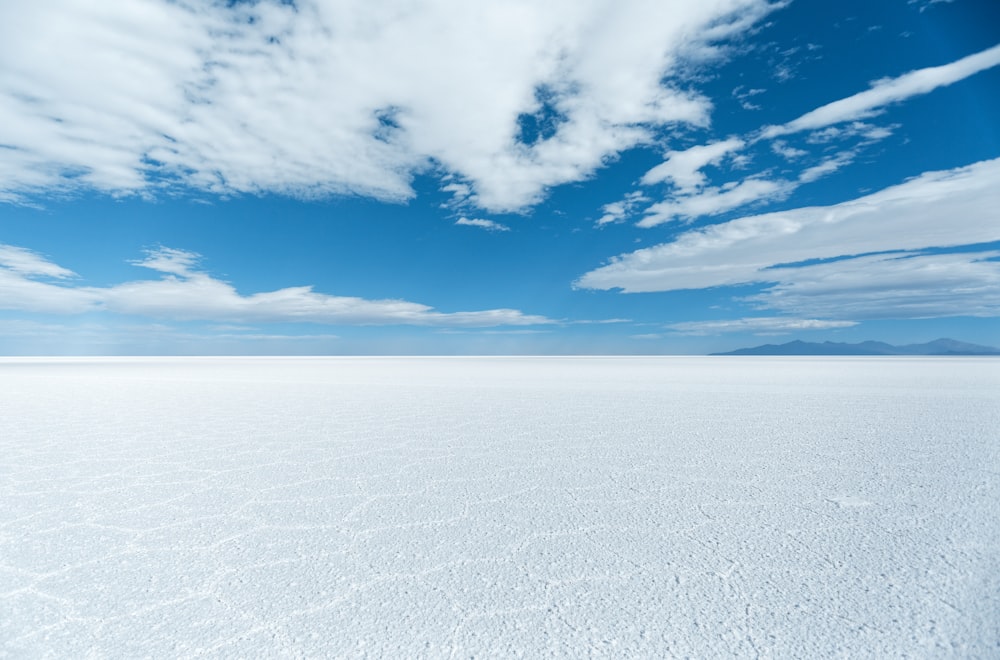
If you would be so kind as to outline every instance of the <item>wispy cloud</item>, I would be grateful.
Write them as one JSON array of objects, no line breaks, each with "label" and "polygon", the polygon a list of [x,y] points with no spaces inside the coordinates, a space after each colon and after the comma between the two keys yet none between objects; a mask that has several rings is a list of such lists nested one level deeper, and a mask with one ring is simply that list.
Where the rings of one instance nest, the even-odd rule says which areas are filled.
[{"label": "wispy cloud", "polygon": [[806,139],[809,144],[826,144],[836,141],[841,141],[853,138],[859,138],[864,142],[875,142],[889,137],[898,125],[881,126],[861,121],[855,121],[839,126],[830,126],[810,132]]},{"label": "wispy cloud", "polygon": [[953,0],[908,0],[907,4],[913,5],[915,4],[919,5],[919,11],[922,13],[935,4],[946,3],[950,3],[955,1]]},{"label": "wispy cloud", "polygon": [[771,146],[772,151],[777,154],[788,160],[795,160],[803,157],[809,155],[809,151],[788,146],[784,141],[779,140],[775,140]]},{"label": "wispy cloud", "polygon": [[750,178],[731,185],[707,188],[693,195],[679,196],[650,206],[645,210],[643,219],[636,224],[641,227],[652,227],[668,222],[715,215],[756,202],[767,200],[771,201],[785,197],[796,187],[795,183],[785,180],[771,180],[763,178]]},{"label": "wispy cloud", "polygon": [[460,217],[454,224],[464,226],[471,226],[481,228],[490,231],[510,231],[510,227],[494,221],[484,219]]},{"label": "wispy cloud", "polygon": [[[466,187],[463,200],[490,211],[517,210],[539,201],[551,186],[584,179],[622,151],[653,140],[659,127],[677,124],[706,125],[712,104],[678,79],[686,63],[720,54],[715,45],[741,32],[776,6],[764,0],[714,0],[666,5],[638,0],[620,1],[610,13],[605,2],[585,1],[474,3],[452,0],[400,4],[353,1],[182,2],[151,0],[108,3],[64,0],[0,4],[0,145],[0,200],[13,201],[38,192],[97,190],[112,194],[153,193],[164,187],[188,187],[220,194],[274,192],[304,197],[354,193],[398,202],[414,196],[410,181],[417,172],[435,171]],[[521,132],[525,121],[556,117],[550,132],[528,140]]]},{"label": "wispy cloud", "polygon": [[824,330],[851,327],[859,324],[855,321],[812,319],[777,317],[749,317],[740,319],[682,322],[669,325],[670,329],[681,334],[704,335],[711,335],[736,332],[747,332],[757,334],[780,334],[792,332],[811,330]]},{"label": "wispy cloud", "polygon": [[160,272],[187,278],[192,275],[201,258],[199,254],[189,251],[163,247],[147,250],[145,258],[131,261],[131,264]]},{"label": "wispy cloud", "polygon": [[[698,180],[693,187],[680,189],[663,201],[652,204],[645,209],[643,218],[636,225],[640,227],[651,227],[677,220],[691,220],[701,217],[709,217],[749,205],[783,200],[802,185],[814,182],[851,164],[864,148],[892,134],[892,127],[878,127],[855,121],[851,126],[844,129],[826,129],[837,131],[837,135],[827,135],[822,138],[824,142],[838,139],[859,138],[853,148],[841,150],[801,170],[795,179],[769,178],[763,175],[758,175],[719,186],[697,187],[704,184],[704,180]],[[787,159],[797,160],[809,155],[807,151],[790,147],[777,139],[771,150]],[[736,151],[746,143],[736,139],[727,141],[733,144],[732,151]]]},{"label": "wispy cloud", "polygon": [[[577,287],[601,289],[619,288],[626,292],[661,291],[776,282],[777,286],[754,299],[759,304],[791,313],[842,318],[848,306],[823,306],[826,298],[822,288],[812,290],[815,299],[808,305],[808,295],[792,296],[813,280],[829,283],[844,280],[853,273],[868,273],[856,282],[870,291],[882,290],[888,301],[901,280],[884,276],[889,271],[915,279],[947,264],[952,271],[943,270],[936,286],[932,277],[921,279],[920,291],[953,299],[949,314],[964,308],[983,315],[993,302],[979,304],[971,298],[979,297],[1000,265],[990,256],[960,253],[945,257],[913,253],[920,250],[981,244],[1000,240],[1000,225],[996,221],[996,209],[1000,207],[1000,158],[952,170],[928,173],[873,194],[833,206],[804,208],[747,217],[682,233],[674,241],[619,256],[606,265],[585,274],[576,283]],[[877,295],[868,301],[888,314],[931,313],[926,310],[918,312],[916,304],[884,304]],[[903,261],[894,256],[851,257],[892,251],[909,253]],[[946,277],[949,271],[965,278],[965,286]],[[809,261],[838,259],[818,266]]]},{"label": "wispy cloud", "polygon": [[0,268],[24,276],[41,276],[62,279],[74,277],[75,273],[51,262],[35,252],[19,247],[0,244]]},{"label": "wispy cloud", "polygon": [[[777,201],[786,198],[801,185],[811,183],[850,164],[862,148],[889,137],[897,125],[878,126],[860,120],[880,113],[885,106],[954,83],[978,72],[1000,64],[1000,45],[947,64],[913,71],[896,78],[875,81],[870,89],[825,105],[781,126],[768,126],[744,137],[736,137],[667,153],[664,162],[646,172],[639,182],[643,187],[666,183],[672,185],[663,198],[640,211],[625,201],[607,205],[601,223],[621,220],[631,215],[642,214],[639,227],[651,227],[674,221],[710,217],[752,204]],[[812,145],[854,139],[857,144],[804,168],[796,177],[776,178],[763,173],[721,185],[710,185],[703,169],[710,165],[717,165],[726,157],[734,164],[747,156],[741,152],[765,140],[773,140],[770,150],[788,160],[799,160],[811,155],[804,149],[792,147],[777,137],[810,130],[806,142]],[[639,190],[629,194],[645,200],[647,196]]]},{"label": "wispy cloud", "polygon": [[847,150],[836,154],[825,159],[819,163],[802,171],[799,175],[798,180],[802,183],[810,183],[830,174],[848,165],[853,162],[857,154],[852,150]]},{"label": "wispy cloud", "polygon": [[86,288],[76,288],[68,284],[51,282],[72,279],[76,274],[54,263],[37,253],[21,247],[0,244],[0,309],[15,310],[44,313],[82,313],[93,310],[99,302],[99,296]]},{"label": "wispy cloud", "polygon": [[456,329],[444,329],[437,331],[440,334],[464,334],[487,335],[523,335],[546,334],[550,333],[550,330],[534,329],[516,329],[496,330],[492,329],[478,330]]},{"label": "wispy cloud", "polygon": [[[705,187],[708,180],[702,169],[710,165],[717,165],[726,157],[743,148],[745,144],[742,139],[734,137],[725,140],[666,153],[664,162],[647,171],[641,179],[640,184],[648,186],[664,183],[672,186],[667,199],[647,207],[643,213],[645,217],[637,224],[642,227],[650,227],[677,219],[685,219],[706,215],[713,215],[750,202],[770,196],[780,195],[781,184],[760,179],[752,179],[726,187]],[[635,204],[632,200],[649,201],[641,192],[637,191],[627,195],[620,208],[609,205],[605,207],[606,214],[602,222],[609,218],[617,219],[632,211]]]},{"label": "wispy cloud", "polygon": [[907,253],[869,256],[784,270],[776,275],[777,284],[745,300],[759,307],[788,313],[821,315],[834,318],[871,319],[894,318],[923,318],[953,316],[1000,316],[1000,251],[939,254]]},{"label": "wispy cloud", "polygon": [[762,130],[761,137],[772,138],[801,131],[818,129],[836,124],[869,117],[879,113],[886,106],[952,84],[984,70],[1000,65],[1000,44],[948,64],[911,71],[898,77],[874,81],[870,89],[824,105],[780,126],[771,126]]},{"label": "wispy cloud", "polygon": [[164,274],[161,279],[132,281],[108,287],[74,286],[64,281],[45,281],[53,277],[65,279],[70,273],[27,249],[0,245],[0,309],[61,314],[74,314],[103,311],[177,321],[205,321],[235,323],[292,323],[301,322],[335,325],[388,325],[395,324],[462,327],[523,326],[555,323],[546,317],[525,314],[515,308],[445,313],[428,306],[403,300],[374,300],[318,293],[309,285],[247,295],[240,294],[232,285],[196,268],[201,256],[184,250],[161,248],[149,251],[145,259],[132,263]]},{"label": "wispy cloud", "polygon": [[753,103],[750,99],[767,91],[766,89],[758,88],[747,88],[741,85],[732,90],[732,96],[737,99],[744,110],[761,110],[760,104]]},{"label": "wispy cloud", "polygon": [[621,200],[607,204],[602,207],[603,214],[596,224],[599,226],[614,222],[618,222],[622,221],[633,214],[638,207],[650,201],[643,192],[637,190],[627,194]]},{"label": "wispy cloud", "polygon": [[745,142],[737,137],[708,144],[695,146],[682,151],[673,151],[666,153],[664,162],[646,172],[640,182],[645,185],[668,182],[674,185],[678,191],[686,192],[698,189],[706,184],[706,176],[700,171],[707,166],[717,163],[727,155],[742,148]]}]

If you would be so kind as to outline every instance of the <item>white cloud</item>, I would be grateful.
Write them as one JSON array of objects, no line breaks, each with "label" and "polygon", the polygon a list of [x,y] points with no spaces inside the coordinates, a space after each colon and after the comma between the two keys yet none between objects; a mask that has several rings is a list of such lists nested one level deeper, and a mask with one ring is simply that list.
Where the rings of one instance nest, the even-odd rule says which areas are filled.
[{"label": "white cloud", "polygon": [[508,226],[489,220],[484,219],[460,217],[455,223],[456,225],[471,226],[482,228],[491,231],[511,231]]},{"label": "white cloud", "polygon": [[852,163],[857,154],[852,150],[838,153],[825,159],[816,165],[805,169],[799,174],[798,181],[802,183],[810,183],[836,171],[851,163]]},{"label": "white cloud", "polygon": [[[39,0],[0,4],[0,145],[0,198],[9,201],[30,193],[95,189],[114,194],[156,191],[158,187],[180,185],[221,194],[272,192],[308,197],[347,193],[400,201],[412,197],[411,178],[431,169],[469,186],[468,201],[493,211],[518,209],[537,202],[549,187],[584,179],[623,150],[651,141],[656,127],[678,123],[706,125],[710,102],[686,90],[678,77],[684,63],[719,54],[713,45],[738,33],[773,8],[766,0],[706,0],[698,2],[576,0],[485,2],[426,0],[407,4],[384,0],[212,3],[136,0],[105,3],[82,0]],[[529,145],[519,141],[519,119],[531,114],[558,116],[553,132]]]},{"label": "white cloud", "polygon": [[947,316],[1000,316],[1000,251],[967,253],[874,255],[790,269],[776,274],[777,284],[746,300],[763,308],[800,314],[813,314],[836,318],[870,319],[887,318],[923,318]]},{"label": "white cloud", "polygon": [[677,220],[690,219],[708,215],[716,215],[748,204],[765,200],[781,199],[797,187],[793,182],[782,180],[771,180],[760,178],[752,178],[726,186],[707,188],[697,194],[676,197],[652,205],[646,209],[645,215],[638,225],[646,228]]},{"label": "white cloud", "polygon": [[180,321],[208,321],[234,323],[303,322],[322,324],[365,325],[400,324],[432,326],[484,327],[504,325],[524,326],[552,323],[550,319],[509,309],[446,313],[436,311],[429,306],[402,300],[374,300],[317,293],[309,285],[247,295],[241,294],[231,285],[196,269],[199,254],[164,247],[148,252],[146,259],[133,263],[165,274],[160,280],[139,280],[107,287],[75,287],[62,282],[54,283],[37,280],[37,276],[65,275],[69,272],[22,248],[1,245],[0,255],[15,255],[14,259],[0,262],[0,309],[66,314],[102,311]]},{"label": "white cloud", "polygon": [[876,141],[884,139],[890,136],[894,129],[898,127],[898,125],[894,125],[892,126],[873,126],[863,133],[864,138],[869,141]]},{"label": "white cloud", "polygon": [[828,144],[832,142],[860,138],[862,144],[870,144],[884,139],[892,135],[894,130],[899,127],[899,123],[886,126],[882,126],[860,121],[854,121],[841,126],[830,126],[810,132],[806,139],[809,144]]},{"label": "white cloud", "polygon": [[19,247],[0,244],[0,309],[17,310],[46,313],[83,313],[94,308],[99,299],[87,290],[38,280],[64,280],[75,277],[75,273],[51,262],[35,252]]},{"label": "white cloud", "polygon": [[[856,120],[843,127],[808,124],[811,113],[782,127],[765,127],[754,137],[744,139],[737,137],[667,153],[664,162],[647,171],[639,183],[645,186],[666,183],[673,184],[667,198],[646,208],[638,226],[647,228],[674,221],[717,215],[750,204],[784,199],[802,184],[811,183],[852,163],[860,148],[888,137],[896,126],[877,126]],[[706,186],[708,179],[702,170],[709,165],[717,165],[727,156],[736,167],[747,157],[739,151],[761,140],[810,128],[823,128],[813,131],[808,138],[809,143],[817,144],[860,137],[860,142],[853,150],[844,150],[803,170],[795,180],[773,179],[760,175],[718,186]],[[635,204],[626,200],[604,206],[604,215],[598,224],[619,221],[633,213]],[[796,160],[809,155],[808,151],[790,146],[782,140],[773,140],[771,150],[788,160]],[[891,89],[910,89],[912,84],[895,85],[894,81],[883,83]],[[756,93],[763,90],[738,91],[741,95]],[[969,67],[956,64],[955,70],[966,71]],[[800,119],[804,124],[792,129]],[[839,122],[854,118],[845,116]],[[630,195],[642,195],[635,191]]]},{"label": "white cloud", "polygon": [[[691,220],[699,217],[716,215],[750,204],[784,199],[801,185],[811,183],[852,163],[862,148],[891,135],[893,127],[880,127],[860,122],[854,123],[842,129],[833,127],[826,129],[837,134],[829,133],[816,140],[828,141],[858,137],[861,141],[852,149],[841,151],[800,172],[796,180],[768,179],[760,175],[720,186],[703,188],[705,177],[699,170],[703,159],[710,158],[713,163],[727,153],[735,164],[739,156],[732,153],[746,144],[738,138],[690,149],[679,153],[685,157],[690,152],[697,154],[689,159],[694,168],[674,166],[680,174],[679,181],[688,182],[665,200],[649,206],[644,212],[645,217],[637,224],[641,227],[650,227],[677,220]],[[797,159],[807,155],[807,151],[790,147],[781,140],[776,140],[771,147],[774,152],[788,159]],[[667,170],[657,171],[661,167],[673,164],[669,161],[647,173],[647,177],[655,172],[654,180],[666,174]]]},{"label": "white cloud", "polygon": [[619,201],[607,204],[602,207],[603,215],[597,222],[598,226],[614,222],[619,222],[626,218],[631,209],[624,199]]},{"label": "white cloud", "polygon": [[296,342],[307,341],[326,341],[339,339],[339,335],[331,334],[274,334],[252,333],[222,333],[218,334],[195,334],[179,335],[178,338],[200,341],[238,340],[243,341],[292,341]]},{"label": "white cloud", "polygon": [[779,140],[775,140],[771,146],[773,152],[781,156],[787,160],[794,160],[808,155],[809,152],[804,150],[788,146],[784,141]]},{"label": "white cloud", "polygon": [[[795,282],[804,287],[811,273],[827,281],[837,273],[867,268],[867,276],[858,279],[859,286],[887,290],[887,279],[872,272],[876,268],[918,277],[914,267],[932,266],[965,275],[968,287],[942,277],[936,290],[944,297],[955,300],[952,311],[964,305],[976,310],[976,302],[963,295],[966,290],[979,295],[997,266],[995,262],[968,255],[934,261],[931,256],[908,255],[911,260],[903,262],[884,257],[872,257],[795,268],[774,266],[889,251],[909,251],[979,244],[1000,240],[1000,223],[996,223],[996,209],[1000,207],[1000,158],[952,170],[928,173],[870,195],[832,206],[803,208],[748,217],[686,232],[672,242],[619,256],[606,265],[585,274],[576,283],[577,287],[600,289],[621,288],[625,292],[664,291],[772,282],[780,285],[756,301],[790,313],[831,317],[837,309],[805,304],[809,296],[792,297]],[[875,296],[870,302],[891,314],[917,313],[915,305],[889,304]],[[934,290],[932,277],[919,287],[923,290]],[[820,290],[814,291],[820,301]]]},{"label": "white cloud", "polygon": [[732,91],[732,96],[738,100],[743,109],[752,111],[761,109],[760,105],[749,101],[753,97],[764,93],[768,90],[760,88],[754,88],[748,89],[741,85],[736,88]]},{"label": "white cloud", "polygon": [[642,191],[634,191],[625,195],[622,200],[604,205],[602,208],[603,216],[597,221],[597,225],[603,225],[614,222],[620,222],[633,214],[638,206],[649,201]]},{"label": "white cloud", "polygon": [[160,272],[186,277],[190,276],[193,270],[200,260],[200,255],[188,251],[163,247],[147,251],[145,259],[130,261],[134,265],[147,268]]},{"label": "white cloud", "polygon": [[935,4],[944,3],[950,3],[955,1],[953,0],[908,0],[908,4],[912,5],[915,4],[920,4],[919,11],[922,13]]},{"label": "white cloud", "polygon": [[681,192],[693,191],[705,185],[706,177],[701,171],[705,166],[717,164],[728,154],[744,147],[744,141],[738,138],[731,138],[726,140],[692,147],[682,151],[670,151],[665,156],[665,161],[645,173],[641,180],[642,185],[652,185],[657,183],[670,182]]},{"label": "white cloud", "polygon": [[61,279],[73,277],[76,274],[51,262],[34,252],[23,248],[0,244],[0,268],[25,276],[41,276]]},{"label": "white cloud", "polygon": [[710,335],[732,332],[748,332],[758,334],[778,334],[797,331],[834,329],[856,326],[858,322],[852,321],[775,317],[750,317],[738,319],[709,321],[698,321],[675,323],[667,327],[681,334]]},{"label": "white cloud", "polygon": [[[795,180],[771,179],[762,174],[719,186],[705,187],[708,179],[702,171],[707,165],[717,165],[726,157],[733,168],[743,167],[749,160],[749,155],[740,151],[765,139],[793,132],[782,127],[767,127],[745,139],[737,137],[667,153],[665,161],[646,172],[640,181],[640,185],[673,184],[667,198],[646,208],[638,226],[646,228],[677,220],[692,220],[699,217],[718,215],[750,204],[784,199],[801,185],[813,182],[850,164],[862,148],[890,136],[897,125],[879,126],[860,121],[853,121],[844,126],[827,126],[811,132],[806,141],[813,145],[856,138],[858,142],[853,149],[842,151],[803,170]],[[627,199],[604,206],[604,215],[597,224],[619,221],[634,213],[635,203],[628,203]],[[790,146],[782,140],[774,139],[770,150],[788,160],[797,160],[809,155],[808,151]],[[756,93],[763,90],[751,90],[740,94]],[[644,200],[642,193],[632,192]]]},{"label": "white cloud", "polygon": [[550,330],[530,329],[494,330],[468,330],[444,329],[435,332],[440,334],[457,335],[524,335],[547,334],[551,332]]},{"label": "white cloud", "polygon": [[763,138],[771,138],[801,131],[818,129],[844,122],[865,118],[877,114],[886,106],[913,96],[928,93],[940,87],[952,84],[984,70],[1000,65],[1000,44],[948,64],[911,71],[898,77],[875,81],[869,90],[832,102],[809,112],[781,126],[769,126],[760,133]]},{"label": "white cloud", "polygon": [[15,271],[0,268],[0,309],[45,313],[84,313],[96,309],[100,301],[98,296],[87,290],[37,281]]}]

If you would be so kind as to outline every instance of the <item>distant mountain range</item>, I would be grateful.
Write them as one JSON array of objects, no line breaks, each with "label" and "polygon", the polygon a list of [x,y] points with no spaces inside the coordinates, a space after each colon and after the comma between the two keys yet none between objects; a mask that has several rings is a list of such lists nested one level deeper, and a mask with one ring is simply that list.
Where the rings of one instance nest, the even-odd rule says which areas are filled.
[{"label": "distant mountain range", "polygon": [[993,355],[1000,356],[1000,349],[958,341],[946,338],[942,338],[927,343],[898,346],[876,341],[867,341],[859,343],[841,343],[828,341],[821,343],[794,341],[779,345],[769,344],[722,353],[715,353],[711,355],[751,356],[812,355],[879,355],[974,356]]}]

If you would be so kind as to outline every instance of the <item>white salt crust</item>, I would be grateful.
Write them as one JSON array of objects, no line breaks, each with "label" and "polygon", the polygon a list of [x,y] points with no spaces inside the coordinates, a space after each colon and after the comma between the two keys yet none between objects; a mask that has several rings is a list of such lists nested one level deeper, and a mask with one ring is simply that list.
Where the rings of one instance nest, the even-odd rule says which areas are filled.
[{"label": "white salt crust", "polygon": [[172,358],[0,360],[0,657],[491,657],[722,657],[998,657],[1000,641],[1000,360],[949,358]]}]

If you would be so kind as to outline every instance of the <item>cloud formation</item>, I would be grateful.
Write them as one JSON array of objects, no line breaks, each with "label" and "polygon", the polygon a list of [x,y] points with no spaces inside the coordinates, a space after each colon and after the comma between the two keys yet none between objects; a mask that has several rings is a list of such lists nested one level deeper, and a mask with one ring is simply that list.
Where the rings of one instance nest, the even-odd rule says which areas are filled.
[{"label": "cloud formation", "polygon": [[[796,314],[835,315],[841,319],[849,306],[817,302],[833,299],[834,290],[822,288],[851,280],[873,294],[864,298],[872,308],[865,314],[879,312],[905,317],[910,314],[960,313],[963,308],[976,315],[1000,313],[990,296],[981,304],[977,301],[984,288],[991,286],[999,265],[990,254],[961,252],[947,256],[918,253],[931,248],[949,248],[1000,241],[1000,225],[996,221],[996,209],[1000,207],[1000,158],[957,169],[927,173],[903,183],[857,199],[826,207],[808,207],[742,218],[681,233],[674,241],[622,255],[576,280],[577,288],[620,289],[626,292],[663,291],[768,283],[777,285],[752,299],[758,304]],[[950,296],[951,305],[920,309],[916,302],[888,304],[884,301],[900,298],[908,285],[935,296]],[[935,288],[927,273],[946,264],[962,282],[949,279],[943,270]],[[886,252],[906,252],[902,255],[861,256]],[[836,260],[818,264],[809,261]]]},{"label": "cloud formation", "polygon": [[832,102],[815,109],[781,126],[770,126],[762,130],[761,137],[766,139],[807,130],[814,130],[841,123],[870,117],[879,113],[886,106],[954,83],[987,69],[1000,65],[1000,44],[945,65],[924,68],[909,72],[898,77],[875,81],[869,89],[849,97]]},{"label": "cloud formation", "polygon": [[206,321],[240,323],[289,323],[302,322],[336,325],[389,325],[396,324],[456,327],[524,326],[554,323],[543,316],[528,315],[514,309],[493,309],[480,311],[445,313],[428,306],[403,300],[370,300],[354,297],[334,296],[316,292],[309,285],[247,295],[240,294],[231,284],[214,278],[198,268],[200,256],[192,252],[169,248],[149,251],[145,259],[132,263],[162,273],[162,279],[132,281],[108,287],[73,286],[65,281],[74,274],[24,248],[0,245],[0,309],[59,314],[76,314],[100,311],[178,321]]},{"label": "cloud formation", "polygon": [[22,276],[42,276],[52,278],[64,279],[74,277],[76,274],[51,262],[34,252],[20,247],[0,244],[0,268]]},{"label": "cloud formation", "polygon": [[[664,162],[649,170],[638,182],[643,186],[671,184],[664,198],[641,210],[624,200],[605,206],[605,215],[598,224],[624,220],[626,216],[642,213],[637,226],[647,228],[675,221],[686,221],[717,215],[752,204],[786,199],[797,188],[831,174],[853,162],[861,149],[891,135],[895,126],[876,126],[859,120],[881,113],[884,106],[951,84],[1000,63],[1000,45],[947,64],[913,71],[893,79],[887,78],[873,83],[871,89],[825,105],[781,126],[767,126],[744,137],[736,137],[666,153]],[[763,173],[712,187],[702,169],[709,165],[719,165],[725,157],[735,164],[750,159],[741,152],[763,141],[771,141],[770,150],[788,160],[798,160],[810,155],[807,150],[791,147],[778,137],[807,130],[812,131],[805,142],[810,144],[825,145],[836,140],[858,139],[856,146],[839,152],[803,169],[796,177],[776,178]],[[628,194],[647,201],[646,194],[638,190]]]},{"label": "cloud formation", "polygon": [[941,254],[909,253],[865,256],[843,261],[790,269],[777,275],[777,284],[758,294],[749,297],[745,300],[758,307],[790,313],[854,319],[923,318],[954,316],[1000,317],[1000,251],[982,251]]},{"label": "cloud formation", "polygon": [[76,0],[0,4],[0,199],[11,201],[34,193],[94,189],[112,194],[151,193],[178,185],[219,194],[273,192],[305,197],[350,193],[397,201],[412,197],[411,178],[432,170],[470,187],[466,201],[492,211],[517,210],[539,201],[549,187],[584,179],[620,152],[652,140],[658,127],[674,124],[706,125],[711,105],[679,77],[684,62],[719,56],[717,47],[774,8],[767,0],[652,1],[573,0],[490,2],[427,0],[406,4],[384,0],[211,3],[162,0],[123,0],[114,4]]},{"label": "cloud formation", "polygon": [[816,319],[781,317],[747,317],[738,319],[682,322],[669,325],[670,329],[681,334],[704,335],[710,335],[733,332],[749,332],[757,334],[778,334],[808,330],[824,330],[851,327],[859,324],[854,321],[843,321]]},{"label": "cloud formation", "polygon": [[471,226],[481,228],[490,231],[511,231],[508,226],[490,220],[475,218],[467,218],[463,216],[458,219],[454,224],[462,226]]},{"label": "cloud formation", "polygon": [[706,177],[701,171],[706,166],[717,163],[728,154],[742,148],[745,144],[743,140],[738,138],[731,138],[726,140],[692,147],[682,151],[671,151],[664,155],[665,161],[646,172],[640,181],[644,185],[668,182],[672,183],[678,191],[686,192],[700,188],[705,185]]},{"label": "cloud formation", "polygon": [[596,223],[599,226],[614,222],[620,222],[632,214],[636,208],[650,201],[642,191],[634,191],[627,194],[621,200],[604,205],[601,210],[603,214]]},{"label": "cloud formation", "polygon": [[794,182],[783,180],[771,180],[763,178],[749,178],[739,182],[721,186],[710,187],[691,195],[683,195],[653,204],[647,208],[637,226],[646,228],[677,220],[688,220],[703,216],[713,216],[749,204],[766,200],[773,201],[787,196],[797,186]]}]

